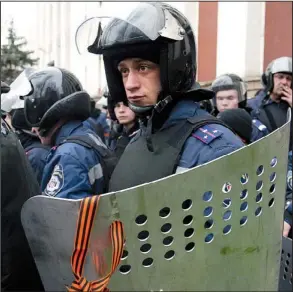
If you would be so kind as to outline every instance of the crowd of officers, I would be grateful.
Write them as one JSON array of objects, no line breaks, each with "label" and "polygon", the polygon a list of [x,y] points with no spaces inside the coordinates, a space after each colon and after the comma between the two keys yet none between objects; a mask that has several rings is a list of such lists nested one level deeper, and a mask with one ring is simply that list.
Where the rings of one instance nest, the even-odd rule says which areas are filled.
[{"label": "crowd of officers", "polygon": [[[24,70],[17,85],[8,86],[1,82],[1,133],[3,138],[16,135],[33,170],[38,190],[30,191],[32,195],[41,194],[66,199],[80,199],[85,197],[123,189],[152,181],[200,165],[232,152],[260,139],[285,124],[288,109],[292,107],[292,57],[281,57],[271,61],[261,78],[263,87],[252,99],[247,97],[247,83],[235,74],[225,74],[216,78],[209,89],[202,89],[195,80],[196,72],[196,56],[194,36],[189,23],[186,18],[171,6],[163,3],[147,3],[133,11],[134,19],[161,17],[165,20],[163,11],[169,13],[180,27],[177,35],[168,32],[168,26],[164,35],[157,38],[147,38],[149,34],[133,22],[114,19],[97,38],[87,49],[90,53],[103,55],[108,87],[103,91],[103,96],[97,103],[90,97],[74,74],[62,68],[52,67],[37,70],[30,68]],[[290,139],[285,215],[283,236],[290,236],[292,221],[292,139]],[[4,271],[2,262],[2,288],[7,290],[16,289],[8,278],[13,274],[12,269]],[[18,185],[16,175],[22,175],[15,172],[12,179],[1,183]],[[35,286],[28,289],[40,290],[41,284],[34,280]],[[6,220],[11,220],[12,212],[8,213]],[[17,260],[7,258],[7,262],[12,262]],[[14,101],[5,104],[5,100]],[[20,209],[14,211],[19,215]],[[2,165],[2,176],[5,170]],[[20,286],[24,287],[25,279]],[[151,29],[156,30],[156,24]]]}]

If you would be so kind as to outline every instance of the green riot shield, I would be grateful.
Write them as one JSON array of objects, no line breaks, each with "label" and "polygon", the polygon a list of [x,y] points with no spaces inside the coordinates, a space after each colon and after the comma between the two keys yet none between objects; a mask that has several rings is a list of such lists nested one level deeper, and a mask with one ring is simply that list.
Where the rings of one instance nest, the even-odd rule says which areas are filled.
[{"label": "green riot shield", "polygon": [[280,271],[279,282],[279,291],[292,291],[292,239],[283,237],[283,242],[282,246],[281,259]]},{"label": "green riot shield", "polygon": [[[80,268],[84,277],[90,282],[108,274],[111,269],[112,246],[109,237],[109,226],[116,220],[123,222],[126,241],[120,263],[110,280],[108,287],[111,291],[278,291],[280,261],[282,244],[282,233],[290,123],[289,123],[257,142],[209,163],[169,177],[128,189],[100,196],[99,204],[93,223],[84,268]],[[22,222],[44,285],[47,291],[62,291],[74,280],[71,263],[78,217],[81,201],[66,200],[41,196],[28,199],[22,210]],[[97,264],[95,255],[100,256]]]}]

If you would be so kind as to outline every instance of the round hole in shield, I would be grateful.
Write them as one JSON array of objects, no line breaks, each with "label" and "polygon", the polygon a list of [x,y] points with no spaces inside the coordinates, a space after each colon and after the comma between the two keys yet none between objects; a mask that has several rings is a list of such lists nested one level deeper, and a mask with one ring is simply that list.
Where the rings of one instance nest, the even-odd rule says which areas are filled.
[{"label": "round hole in shield", "polygon": [[284,251],[283,248],[281,253],[284,254]]},{"label": "round hole in shield", "polygon": [[183,220],[183,224],[186,225],[190,225],[191,224],[193,220],[193,216],[191,215],[187,215]]},{"label": "round hole in shield", "polygon": [[169,216],[171,213],[171,211],[169,207],[165,207],[163,208],[159,211],[159,215],[161,218],[165,218],[169,217]]},{"label": "round hole in shield", "polygon": [[225,209],[231,206],[231,202],[232,203],[230,198],[225,198],[222,203],[222,205]]},{"label": "round hole in shield", "polygon": [[169,223],[165,223],[161,228],[161,232],[163,233],[167,233],[171,231],[172,225]]},{"label": "round hole in shield", "polygon": [[143,253],[147,253],[150,252],[151,248],[151,244],[147,243],[145,244],[144,244],[140,247],[140,251]]},{"label": "round hole in shield", "polygon": [[247,216],[243,216],[240,220],[240,226],[244,226],[247,222],[248,218],[247,220]]},{"label": "round hole in shield", "polygon": [[187,252],[191,252],[195,247],[195,243],[193,242],[188,243],[185,247],[185,249]]},{"label": "round hole in shield", "polygon": [[240,179],[241,184],[246,184],[248,182],[249,178],[248,174],[246,173],[242,175]]},{"label": "round hole in shield", "polygon": [[287,253],[287,257],[290,258],[291,256],[291,254],[289,253]]},{"label": "round hole in shield", "polygon": [[270,176],[270,182],[274,182],[276,178],[276,172],[273,172]]},{"label": "round hole in shield", "polygon": [[174,238],[171,236],[169,236],[163,239],[163,244],[166,246],[170,246],[173,242]]},{"label": "round hole in shield", "polygon": [[170,260],[174,258],[175,254],[175,251],[171,250],[170,250],[166,252],[164,256],[164,257],[166,260]]},{"label": "round hole in shield", "polygon": [[139,225],[144,225],[147,221],[147,216],[142,214],[142,215],[137,216],[135,220],[136,224]]},{"label": "round hole in shield", "polygon": [[225,221],[230,220],[232,215],[232,211],[231,210],[227,210],[223,215],[223,220]]},{"label": "round hole in shield", "polygon": [[204,193],[203,196],[203,201],[208,202],[210,202],[211,201],[213,197],[213,193],[210,191],[208,191]]},{"label": "round hole in shield", "polygon": [[258,166],[256,173],[258,176],[262,175],[264,172],[264,167],[265,166],[262,165]]},{"label": "round hole in shield", "polygon": [[255,216],[257,216],[257,217],[261,215],[262,211],[262,208],[260,207],[258,207],[255,212]]},{"label": "round hole in shield", "polygon": [[151,258],[147,258],[143,260],[142,264],[144,267],[148,267],[152,266],[153,262],[153,259]]},{"label": "round hole in shield", "polygon": [[289,261],[287,259],[285,262],[288,267],[289,265]]},{"label": "round hole in shield", "polygon": [[128,256],[128,251],[127,250],[123,250],[123,254],[122,255],[121,260],[125,260]]},{"label": "round hole in shield", "polygon": [[184,235],[187,239],[188,238],[192,237],[194,233],[194,229],[193,228],[189,228],[185,230]]},{"label": "round hole in shield", "polygon": [[125,274],[124,275],[128,274],[131,270],[131,266],[129,265],[124,265],[120,266],[119,270],[121,274]]},{"label": "round hole in shield", "polygon": [[285,275],[284,273],[283,278],[285,281],[287,277],[286,278],[286,274]]},{"label": "round hole in shield", "polygon": [[284,269],[285,274],[286,273],[288,272],[288,268],[286,266]]},{"label": "round hole in shield", "polygon": [[248,190],[246,189],[245,189],[241,191],[240,195],[240,199],[243,200],[247,198],[248,194]]},{"label": "round hole in shield", "polygon": [[275,191],[276,185],[274,184],[272,184],[269,190],[270,194],[273,194]]},{"label": "round hole in shield", "polygon": [[268,204],[269,207],[272,207],[274,204],[274,198],[271,198]]},{"label": "round hole in shield", "polygon": [[270,163],[270,166],[273,167],[275,167],[277,164],[277,157],[276,157],[272,158],[272,159]]},{"label": "round hole in shield", "polygon": [[232,184],[229,182],[225,182],[222,188],[222,192],[225,193],[229,193],[230,192],[232,188]]},{"label": "round hole in shield", "polygon": [[256,203],[258,203],[262,201],[262,197],[263,197],[262,193],[258,193],[256,197]]},{"label": "round hole in shield", "polygon": [[207,243],[211,243],[212,242],[214,238],[214,234],[212,233],[208,234],[205,238],[205,242]]},{"label": "round hole in shield", "polygon": [[188,199],[184,201],[183,201],[182,205],[182,209],[186,211],[190,209],[192,206],[192,200]]},{"label": "round hole in shield", "polygon": [[142,230],[144,231],[139,232],[138,236],[137,236],[140,241],[144,241],[148,239],[149,237],[149,232],[146,230]]},{"label": "round hole in shield", "polygon": [[261,190],[263,186],[263,182],[262,181],[258,181],[256,185],[256,190],[259,191]]},{"label": "round hole in shield", "polygon": [[228,225],[224,227],[223,230],[223,234],[226,235],[230,233],[232,229],[232,226],[230,225]]},{"label": "round hole in shield", "polygon": [[212,212],[213,214],[213,208],[210,206],[209,206],[205,208],[203,213],[204,217],[208,217],[211,216]]},{"label": "round hole in shield", "polygon": [[212,219],[210,219],[206,221],[204,225],[204,228],[207,229],[211,229],[212,228],[214,224],[214,220]]},{"label": "round hole in shield", "polygon": [[248,208],[248,203],[247,202],[243,202],[240,206],[240,211],[243,212],[247,210]]}]

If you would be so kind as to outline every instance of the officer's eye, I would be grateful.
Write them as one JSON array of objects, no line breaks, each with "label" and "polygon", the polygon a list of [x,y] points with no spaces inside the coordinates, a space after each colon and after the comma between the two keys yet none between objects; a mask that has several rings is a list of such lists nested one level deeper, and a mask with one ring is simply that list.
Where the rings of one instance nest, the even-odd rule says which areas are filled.
[{"label": "officer's eye", "polygon": [[146,72],[149,68],[150,70],[150,66],[145,64],[141,64],[139,67],[139,71]]},{"label": "officer's eye", "polygon": [[118,68],[118,69],[123,77],[127,76],[129,72],[129,69],[127,68]]}]

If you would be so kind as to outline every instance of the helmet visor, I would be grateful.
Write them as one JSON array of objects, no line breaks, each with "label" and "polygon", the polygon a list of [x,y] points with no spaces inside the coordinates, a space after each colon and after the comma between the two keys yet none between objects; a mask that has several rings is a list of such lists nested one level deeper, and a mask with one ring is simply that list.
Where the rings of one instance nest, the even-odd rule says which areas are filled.
[{"label": "helmet visor", "polygon": [[172,14],[167,9],[148,3],[138,3],[134,8],[127,12],[123,13],[116,12],[111,15],[94,17],[86,20],[79,26],[76,32],[75,39],[78,52],[81,54],[88,51],[92,53],[101,54],[106,49],[110,47],[126,44],[137,43],[145,41],[154,41],[161,36],[167,39],[175,41],[178,40],[182,40],[185,33],[185,31]]}]

